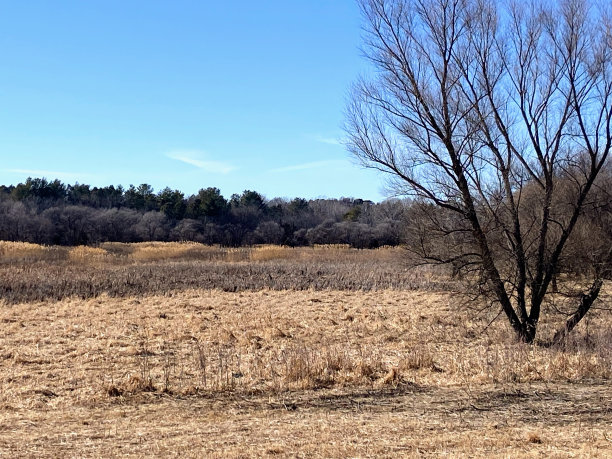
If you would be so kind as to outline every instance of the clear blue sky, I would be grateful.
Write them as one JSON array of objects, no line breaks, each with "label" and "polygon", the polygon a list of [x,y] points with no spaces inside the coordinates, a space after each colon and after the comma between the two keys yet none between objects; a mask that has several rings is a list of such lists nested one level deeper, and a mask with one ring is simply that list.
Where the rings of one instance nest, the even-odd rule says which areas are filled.
[{"label": "clear blue sky", "polygon": [[361,16],[354,0],[174,1],[128,0],[0,1],[0,184],[15,184],[31,176],[97,185],[150,183],[157,192],[166,185],[190,194],[209,186],[219,187],[225,196],[250,188],[269,197],[335,197],[348,196],[382,200],[383,176],[359,167],[339,142],[346,98],[351,82],[367,68],[360,51]]}]

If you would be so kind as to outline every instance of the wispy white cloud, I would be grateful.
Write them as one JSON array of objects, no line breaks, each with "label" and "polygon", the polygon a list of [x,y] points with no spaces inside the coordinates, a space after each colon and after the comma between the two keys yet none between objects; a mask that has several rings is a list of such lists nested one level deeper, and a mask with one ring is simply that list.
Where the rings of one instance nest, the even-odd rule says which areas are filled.
[{"label": "wispy white cloud", "polygon": [[311,169],[315,169],[319,168],[339,166],[346,165],[346,161],[338,160],[326,160],[322,161],[310,162],[294,165],[288,166],[272,169],[269,172],[279,173]]},{"label": "wispy white cloud", "polygon": [[236,169],[233,165],[227,162],[217,161],[204,159],[207,155],[203,152],[195,150],[181,150],[177,151],[173,151],[166,154],[166,157],[183,162],[210,173],[219,174],[227,174]]},{"label": "wispy white cloud", "polygon": [[330,137],[321,136],[317,135],[318,136],[313,136],[313,139],[317,142],[326,144],[331,145],[335,145],[339,146],[343,144],[342,143],[341,139]]},{"label": "wispy white cloud", "polygon": [[91,177],[91,174],[56,171],[45,170],[31,169],[3,169],[9,173],[16,174],[25,175],[38,178],[43,177],[49,179],[58,179],[68,181],[74,181],[86,179]]}]

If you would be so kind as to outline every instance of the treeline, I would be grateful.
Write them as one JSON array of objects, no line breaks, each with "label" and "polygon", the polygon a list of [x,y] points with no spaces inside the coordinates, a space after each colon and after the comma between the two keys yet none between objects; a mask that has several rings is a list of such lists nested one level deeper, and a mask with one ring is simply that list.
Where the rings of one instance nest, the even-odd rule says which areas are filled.
[{"label": "treeline", "polygon": [[166,188],[156,193],[150,185],[131,186],[125,190],[122,186],[93,187],[83,184],[67,185],[58,180],[49,181],[44,178],[28,178],[26,182],[13,186],[0,186],[0,240],[32,242],[42,244],[73,245],[94,244],[104,242],[191,241],[228,246],[237,246],[259,244],[281,244],[295,246],[318,244],[349,244],[360,249],[400,244],[404,216],[408,207],[408,201],[394,200],[378,203],[353,198],[307,200],[299,198],[288,200],[277,198],[269,200],[257,192],[248,190],[227,199],[214,187],[199,190],[197,194],[186,196],[180,191]]}]

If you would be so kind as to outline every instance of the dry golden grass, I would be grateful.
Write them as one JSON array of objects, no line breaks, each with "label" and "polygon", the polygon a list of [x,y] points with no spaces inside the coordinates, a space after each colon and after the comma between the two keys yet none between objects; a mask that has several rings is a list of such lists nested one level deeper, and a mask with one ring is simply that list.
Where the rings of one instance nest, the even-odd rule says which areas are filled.
[{"label": "dry golden grass", "polygon": [[105,250],[101,248],[84,246],[78,246],[69,249],[68,253],[68,257],[71,262],[86,263],[92,263],[99,262],[108,261],[111,255]]},{"label": "dry golden grass", "polygon": [[96,247],[77,246],[73,247],[45,246],[31,243],[0,241],[0,261],[8,262],[29,261],[59,261],[68,259],[86,264],[91,261],[90,254],[98,262],[103,256],[106,261],[115,264],[120,263],[124,264],[133,262],[140,263],[176,260],[188,261],[245,262],[264,262],[274,260],[286,260],[347,262],[380,261],[398,261],[406,256],[406,252],[400,247],[385,247],[373,250],[364,250],[354,249],[345,244],[315,245],[311,247],[292,247],[273,245],[260,245],[251,247],[228,248],[215,245],[211,246],[193,242],[153,242],[131,243],[105,242]]},{"label": "dry golden grass", "polygon": [[7,263],[15,262],[48,261],[55,261],[65,257],[65,250],[58,247],[50,247],[24,242],[14,242],[0,241],[0,261]]},{"label": "dry golden grass", "polygon": [[249,255],[249,261],[260,261],[281,260],[294,259],[299,258],[300,249],[293,248],[274,245],[260,245],[252,249]]},{"label": "dry golden grass", "polygon": [[248,291],[265,289],[284,290],[359,290],[408,289],[439,290],[448,289],[453,285],[453,281],[432,271],[409,269],[404,260],[405,252],[401,249],[359,250],[343,249],[343,256],[336,256],[320,248],[263,247],[230,249],[192,244],[123,244],[111,243],[96,248],[80,247],[72,248],[61,247],[43,248],[55,258],[0,258],[0,297],[8,304],[75,297],[85,299],[104,294],[114,297],[121,297],[160,294],[198,288],[219,289],[227,291]]},{"label": "dry golden grass", "polygon": [[[173,260],[182,259],[219,260],[224,258],[226,250],[217,246],[207,246],[202,244],[191,242],[175,242],[171,243],[157,242],[144,242],[146,243],[126,244],[122,245],[129,250],[129,257],[131,260],[144,262],[148,261]],[[115,246],[119,245],[115,243]]]},{"label": "dry golden grass", "polygon": [[166,295],[113,298],[103,295],[96,298],[4,305],[0,310],[3,333],[0,339],[0,451],[10,456],[51,457],[149,456],[224,457],[265,456],[385,457],[435,455],[495,457],[564,457],[568,455],[603,457],[612,455],[612,387],[612,337],[609,312],[597,311],[579,328],[564,351],[514,343],[504,323],[498,321],[484,332],[489,317],[468,320],[459,315],[451,293],[415,291],[290,291],[224,292],[217,290],[190,290]]},{"label": "dry golden grass", "polygon": [[[0,242],[0,457],[107,457],[120,456],[243,457],[247,456],[382,457],[462,456],[477,457],[610,457],[612,453],[612,320],[609,311],[595,310],[578,326],[563,350],[516,343],[502,319],[489,325],[493,315],[466,312],[452,293],[443,289],[454,285],[434,271],[409,271],[401,262],[405,254],[401,249],[356,250],[341,246],[304,248],[268,246],[232,249],[185,243],[102,244],[99,248],[64,248]],[[546,313],[550,321],[539,324],[542,336],[549,336],[564,317]],[[605,293],[600,303],[609,306],[611,297]]]}]

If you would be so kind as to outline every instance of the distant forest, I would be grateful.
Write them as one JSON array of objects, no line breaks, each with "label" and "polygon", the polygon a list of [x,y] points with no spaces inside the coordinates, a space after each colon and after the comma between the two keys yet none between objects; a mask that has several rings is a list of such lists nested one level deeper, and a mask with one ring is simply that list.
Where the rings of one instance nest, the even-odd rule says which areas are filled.
[{"label": "distant forest", "polygon": [[280,244],[294,246],[321,244],[347,244],[357,248],[370,248],[399,244],[408,201],[392,200],[379,203],[353,198],[307,200],[299,198],[289,200],[278,198],[268,200],[255,191],[248,190],[227,199],[214,187],[202,189],[196,194],[187,197],[180,191],[167,188],[157,192],[147,183],[125,189],[121,186],[93,187],[83,184],[67,185],[58,180],[49,181],[44,178],[28,178],[26,182],[13,186],[0,186],[0,240],[32,242],[42,244],[75,245],[93,245],[104,242],[179,241],[190,241],[227,246],[238,246],[260,244]]}]

